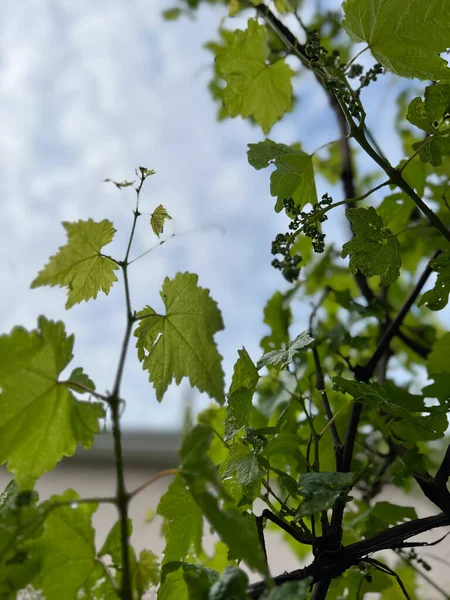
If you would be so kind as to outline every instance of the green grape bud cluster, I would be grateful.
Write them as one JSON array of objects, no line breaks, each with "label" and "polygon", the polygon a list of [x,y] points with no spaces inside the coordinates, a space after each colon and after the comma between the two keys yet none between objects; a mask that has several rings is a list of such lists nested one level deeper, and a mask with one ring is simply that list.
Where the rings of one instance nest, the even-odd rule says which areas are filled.
[{"label": "green grape bud cluster", "polygon": [[323,209],[330,205],[333,200],[326,192],[322,197],[320,202],[314,205],[309,213],[304,212],[300,213],[300,223],[303,232],[306,236],[311,238],[313,248],[316,253],[322,253],[325,248],[325,235],[321,230],[320,224],[326,221],[329,217],[323,211]]},{"label": "green grape bud cluster", "polygon": [[283,276],[288,282],[292,283],[297,280],[300,273],[300,264],[303,258],[299,255],[292,256],[290,253],[290,246],[289,241],[293,232],[297,230],[300,226],[300,211],[293,199],[288,197],[283,199],[283,205],[287,213],[292,219],[288,226],[291,231],[278,234],[272,244],[271,252],[275,255],[280,254],[283,259],[275,258],[272,262],[272,266],[281,271]]},{"label": "green grape bud cluster", "polygon": [[364,75],[360,77],[360,86],[357,93],[359,93],[361,89],[367,86],[374,81],[376,81],[378,76],[384,74],[384,69],[380,63],[376,63],[373,67],[368,70]]}]

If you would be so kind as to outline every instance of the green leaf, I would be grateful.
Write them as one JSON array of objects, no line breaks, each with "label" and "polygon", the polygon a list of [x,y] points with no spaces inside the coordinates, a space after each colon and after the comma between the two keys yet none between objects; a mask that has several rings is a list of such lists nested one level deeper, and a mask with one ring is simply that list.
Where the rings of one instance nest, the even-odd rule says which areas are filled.
[{"label": "green leaf", "polygon": [[302,474],[299,479],[300,493],[305,499],[300,505],[296,513],[296,518],[300,518],[306,516],[331,508],[338,497],[342,494],[347,494],[350,490],[355,480],[355,473],[322,472],[318,473],[313,472]]},{"label": "green leaf", "polygon": [[63,456],[72,456],[79,442],[88,448],[92,445],[94,436],[99,430],[99,421],[104,415],[104,409],[99,403],[82,402],[75,398],[66,384],[58,382],[58,377],[72,359],[74,336],[67,336],[63,323],[50,321],[41,316],[38,320],[38,329],[29,332],[21,327],[15,327],[9,335],[0,336],[0,463],[7,462],[8,469],[22,486],[29,486],[45,472],[51,470]]},{"label": "green leaf", "polygon": [[291,109],[292,97],[292,89],[291,78],[294,73],[283,58],[272,64],[267,64],[267,59],[269,55],[269,47],[267,42],[268,34],[266,28],[255,20],[249,20],[247,31],[235,30],[227,47],[218,53],[216,60],[217,67],[227,84],[223,94],[223,99],[229,114],[233,117],[240,115],[244,118],[252,116],[266,134],[271,129],[272,125]]},{"label": "green leaf", "polygon": [[198,276],[190,273],[177,273],[174,279],[165,278],[160,294],[166,307],[166,315],[159,315],[152,308],[147,307],[138,313],[139,325],[134,334],[137,338],[138,359],[143,363],[143,368],[149,370],[150,380],[155,386],[157,400],[161,401],[172,380],[179,384],[183,377],[188,377],[191,386],[208,393],[210,397],[216,399],[220,404],[224,404],[224,375],[221,364],[221,358],[214,340],[214,334],[224,328],[222,318],[216,303],[209,295],[209,290],[197,286]]},{"label": "green leaf", "polygon": [[450,333],[446,333],[438,339],[434,345],[432,351],[428,357],[428,373],[432,376],[441,373],[450,373],[450,363],[449,359],[450,353]]},{"label": "green leaf", "polygon": [[133,185],[134,183],[134,181],[129,182],[131,181],[124,180],[121,182],[116,181],[109,178],[107,178],[103,181],[112,183],[119,189],[129,187]]},{"label": "green leaf", "polygon": [[140,597],[142,597],[152,585],[155,586],[159,583],[160,574],[159,567],[159,558],[150,550],[144,549],[140,551],[138,560],[135,565],[133,571],[133,578],[134,586]]},{"label": "green leaf", "polygon": [[150,218],[150,223],[153,231],[158,237],[163,233],[165,221],[173,219],[167,212],[167,211],[163,205],[159,205],[153,212]]},{"label": "green leaf", "polygon": [[163,564],[173,561],[183,560],[193,547],[198,556],[202,551],[203,516],[191,494],[187,489],[181,476],[177,476],[170,485],[166,493],[161,498],[157,510],[158,514],[164,518],[166,534],[165,539],[166,543],[164,554]]},{"label": "green leaf", "polygon": [[284,296],[281,292],[277,291],[268,301],[264,309],[264,323],[268,325],[271,330],[271,334],[264,337],[261,341],[261,347],[264,352],[267,352],[288,346],[289,342],[289,327],[292,321],[292,313],[289,304],[287,304]]},{"label": "green leaf", "polygon": [[229,440],[241,430],[248,426],[250,410],[252,405],[252,400],[259,378],[258,371],[244,347],[243,349],[238,351],[239,357],[234,366],[232,381],[228,396],[227,412],[225,424],[225,439]]},{"label": "green leaf", "polygon": [[248,519],[235,508],[224,509],[220,507],[217,499],[211,494],[206,491],[194,495],[195,499],[202,512],[216,532],[219,537],[229,548],[233,556],[244,561],[251,570],[255,570],[264,575],[267,573],[267,568],[264,555],[261,549],[255,524]]},{"label": "green leaf", "polygon": [[[425,98],[423,102],[421,97],[414,98],[409,105],[406,117],[411,123],[426,132],[432,137],[420,152],[419,156],[422,162],[430,163],[434,166],[438,166],[442,164],[443,156],[450,156],[450,83],[439,83],[425,88]],[[425,144],[421,141],[416,143],[412,146],[415,151]],[[450,11],[450,0],[449,3],[448,1]]]},{"label": "green leaf", "polygon": [[270,590],[268,590],[262,595],[261,600],[307,600],[310,596],[310,587],[312,582],[311,578],[307,578],[300,581],[295,581],[287,582]]},{"label": "green leaf", "polygon": [[418,302],[419,306],[425,305],[431,310],[438,311],[444,308],[448,303],[448,299],[450,292],[450,257],[448,252],[444,252],[435,259],[430,262],[430,266],[438,275],[434,287],[423,294]]},{"label": "green leaf", "polygon": [[208,454],[209,449],[214,435],[212,428],[204,425],[198,425],[185,435],[180,451],[181,461],[181,473],[188,483],[191,490],[203,490],[208,482],[212,484],[218,491],[222,491],[218,470]]},{"label": "green leaf", "polygon": [[83,368],[77,366],[72,372],[68,378],[69,383],[68,387],[74,391],[81,394],[88,393],[87,390],[80,387],[76,385],[77,383],[94,391],[96,388],[94,383],[87,374],[83,373]]},{"label": "green leaf", "polygon": [[[187,586],[183,577],[183,572],[180,563],[175,563],[174,566],[178,564],[178,568],[165,572],[165,567],[163,567],[161,575],[161,584],[158,590],[157,600],[188,600],[188,593]],[[170,563],[164,566],[171,567],[173,563]]]},{"label": "green leaf", "polygon": [[292,197],[296,206],[301,209],[308,203],[317,204],[317,195],[314,176],[312,157],[298,148],[276,143],[269,139],[255,144],[248,144],[248,163],[258,170],[265,168],[272,164],[276,167],[270,177],[270,187],[271,195],[277,198],[275,210],[279,213],[283,208],[283,199]]},{"label": "green leaf", "polygon": [[16,592],[29,584],[39,570],[41,560],[33,547],[33,541],[42,534],[45,517],[45,512],[42,508],[37,506],[38,494],[33,491],[19,491],[15,481],[11,481],[0,496],[0,598],[11,599],[16,598]]},{"label": "green leaf", "polygon": [[[110,556],[115,567],[122,567],[123,564],[122,559],[121,532],[121,522],[117,520],[108,533],[104,543],[98,554],[99,557]],[[129,537],[132,533],[132,523],[130,519],[128,519],[127,528]]]},{"label": "green leaf", "polygon": [[396,193],[385,197],[380,205],[377,209],[378,214],[388,229],[397,233],[401,231],[408,223],[413,209],[413,205],[410,199],[405,197],[404,193]]},{"label": "green leaf", "polygon": [[290,343],[287,350],[274,350],[267,353],[259,360],[256,367],[258,370],[265,366],[272,365],[281,365],[282,368],[285,367],[293,361],[295,355],[300,351],[308,347],[314,340],[307,332],[303,332]]},{"label": "green leaf", "polygon": [[343,259],[350,254],[350,271],[354,274],[359,270],[367,277],[380,275],[380,286],[386,286],[395,282],[400,274],[401,261],[400,246],[396,236],[388,229],[384,227],[383,221],[374,208],[370,206],[368,209],[364,208],[348,209],[346,214],[350,221],[355,238],[344,244],[341,255]]},{"label": "green leaf", "polygon": [[378,502],[363,515],[364,525],[364,529],[366,536],[376,535],[375,534],[390,527],[409,520],[417,519],[415,508],[396,505],[384,501],[382,502]]},{"label": "green leaf", "polygon": [[230,478],[235,480],[242,488],[243,494],[253,500],[258,495],[264,472],[256,456],[250,452],[249,448],[242,442],[236,442],[231,448],[228,456],[223,466],[222,477],[224,479]]},{"label": "green leaf", "polygon": [[343,26],[354,41],[367,43],[375,59],[387,69],[403,77],[435,80],[450,79],[450,70],[446,67],[447,63],[438,55],[448,49],[449,41],[446,15],[450,14],[450,0],[383,0],[348,0],[343,3],[345,18]]},{"label": "green leaf", "polygon": [[222,574],[219,580],[214,583],[210,590],[208,600],[247,600],[247,589],[249,582],[247,574],[236,566],[228,566]]},{"label": "green leaf", "polygon": [[66,245],[61,247],[56,255],[50,258],[48,263],[31,284],[31,288],[48,285],[66,287],[68,295],[65,307],[69,309],[75,304],[97,297],[99,290],[108,294],[113,284],[118,279],[113,272],[120,268],[115,261],[108,257],[101,254],[101,249],[112,241],[115,231],[112,223],[105,219],[99,223],[90,219],[86,221],[79,221],[75,223],[63,222],[63,226],[66,230],[68,240]]},{"label": "green leaf", "polygon": [[[387,429],[408,443],[414,443],[420,440],[433,440],[442,438],[448,426],[445,410],[440,407],[428,407],[421,396],[411,394],[389,382],[382,386],[374,383],[368,384],[346,380],[341,377],[334,377],[333,382],[337,387],[353,396],[354,400],[375,408],[379,408],[396,419],[390,419]],[[423,416],[423,412],[429,412],[428,416]]]},{"label": "green leaf", "polygon": [[50,499],[49,504],[57,502],[74,502],[72,504],[55,508],[49,513],[45,522],[45,529],[41,538],[37,541],[36,546],[41,558],[41,568],[38,576],[33,584],[38,589],[42,588],[44,594],[47,600],[76,600],[78,592],[88,580],[91,573],[96,566],[95,557],[94,529],[92,525],[92,515],[97,509],[97,504],[77,504],[78,494],[72,490],[67,490],[60,496],[54,496]]},{"label": "green leaf", "polygon": [[188,600],[208,600],[211,587],[217,580],[219,578],[219,574],[214,570],[197,565],[188,563],[184,563],[182,567],[183,573],[183,577],[186,583],[188,590]]}]

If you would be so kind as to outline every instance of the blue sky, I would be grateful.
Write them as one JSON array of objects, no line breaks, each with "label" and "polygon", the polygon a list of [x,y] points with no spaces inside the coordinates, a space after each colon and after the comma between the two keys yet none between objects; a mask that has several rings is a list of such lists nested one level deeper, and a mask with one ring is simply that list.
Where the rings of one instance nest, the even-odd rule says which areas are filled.
[{"label": "blue sky", "polygon": [[[273,201],[269,193],[269,171],[255,171],[246,163],[246,144],[264,139],[262,132],[239,119],[216,123],[216,109],[206,89],[212,66],[212,57],[201,45],[214,36],[224,9],[203,8],[194,22],[185,18],[175,23],[164,23],[159,12],[174,3],[157,0],[51,0],[14,2],[6,1],[0,26],[0,125],[2,133],[0,176],[2,191],[0,234],[0,332],[8,332],[16,323],[34,329],[38,314],[65,321],[68,333],[75,333],[75,358],[70,367],[83,366],[101,391],[112,387],[124,326],[124,301],[122,281],[117,282],[109,295],[65,311],[65,291],[59,288],[29,289],[29,283],[66,238],[60,221],[111,218],[118,232],[113,243],[104,250],[122,259],[132,219],[133,193],[102,182],[107,177],[118,180],[132,179],[135,167],[142,165],[157,171],[146,183],[141,198],[141,210],[150,212],[161,202],[173,217],[166,232],[176,235],[130,268],[133,308],[138,310],[148,304],[160,308],[159,291],[164,278],[186,270],[199,274],[199,284],[208,288],[221,309],[227,330],[216,335],[229,382],[238,348],[244,345],[256,361],[260,356],[259,341],[266,331],[261,319],[264,304],[275,290],[286,286],[280,275],[271,266],[270,243],[277,232],[286,230],[285,218],[273,212]],[[171,387],[161,406],[156,401],[154,392],[130,347],[122,391],[127,401],[124,422],[131,427],[177,427],[183,419],[182,399],[190,386]],[[302,94],[296,110],[269,133],[271,139],[288,144],[301,139],[309,152],[338,136],[324,96],[315,86],[312,93]],[[378,136],[393,161],[401,156],[391,134],[392,114],[368,97]],[[145,216],[139,222],[132,257],[157,244]],[[311,78],[307,74],[294,83],[299,91],[310,89]],[[304,329],[304,309],[300,308],[294,334]],[[387,77],[381,84],[393,100],[394,91]],[[206,404],[193,392],[197,406]],[[338,218],[328,227],[337,231]],[[326,191],[319,181],[319,193]]]}]

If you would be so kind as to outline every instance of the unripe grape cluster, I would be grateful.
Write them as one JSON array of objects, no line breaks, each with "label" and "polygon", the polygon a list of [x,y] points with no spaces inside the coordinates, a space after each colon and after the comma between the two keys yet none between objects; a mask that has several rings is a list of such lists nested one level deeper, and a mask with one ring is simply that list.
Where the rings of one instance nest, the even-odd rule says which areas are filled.
[{"label": "unripe grape cluster", "polygon": [[283,205],[287,213],[291,220],[288,226],[290,231],[278,234],[272,244],[271,251],[273,255],[280,254],[282,258],[275,258],[272,262],[272,266],[281,271],[285,279],[291,283],[297,280],[300,273],[302,258],[299,254],[292,256],[290,252],[295,233],[300,229],[303,234],[311,238],[313,248],[316,253],[323,253],[325,246],[324,242],[325,235],[320,228],[320,224],[327,220],[327,216],[322,209],[332,204],[332,199],[328,194],[324,194],[320,202],[314,205],[309,213],[300,210],[292,198],[283,198]]}]

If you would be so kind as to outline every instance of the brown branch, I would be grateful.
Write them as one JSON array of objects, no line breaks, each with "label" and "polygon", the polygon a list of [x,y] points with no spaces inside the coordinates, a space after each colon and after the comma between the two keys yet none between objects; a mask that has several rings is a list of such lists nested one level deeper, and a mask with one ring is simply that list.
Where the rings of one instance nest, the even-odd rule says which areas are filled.
[{"label": "brown branch", "polygon": [[[304,568],[280,575],[274,578],[275,585],[281,585],[288,581],[297,581],[311,577],[313,583],[332,579],[340,576],[349,568],[357,563],[366,556],[382,550],[402,548],[407,539],[436,528],[450,525],[450,517],[442,513],[429,517],[421,518],[394,526],[369,538],[341,548],[333,552],[324,552],[316,559]],[[247,591],[249,598],[260,598],[266,589],[266,582],[262,581],[251,585]],[[419,541],[417,545],[422,545]]]}]

